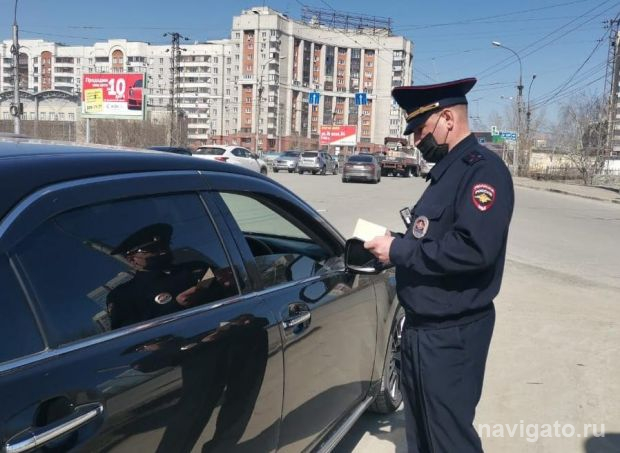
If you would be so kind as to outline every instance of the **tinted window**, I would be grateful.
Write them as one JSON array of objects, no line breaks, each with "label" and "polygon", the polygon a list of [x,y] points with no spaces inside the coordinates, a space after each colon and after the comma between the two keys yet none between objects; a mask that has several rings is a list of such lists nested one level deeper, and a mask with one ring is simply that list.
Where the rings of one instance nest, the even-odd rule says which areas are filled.
[{"label": "tinted window", "polygon": [[298,218],[291,213],[291,209],[282,203],[264,198],[256,198],[245,195],[229,193],[222,193],[223,199],[244,236],[254,257],[265,286],[270,286],[311,277],[336,268],[343,268],[341,257],[337,257],[323,245],[319,237]]},{"label": "tinted window", "polygon": [[302,157],[309,158],[314,158],[318,157],[318,153],[314,152],[303,152],[302,155]]},{"label": "tinted window", "polygon": [[300,153],[299,152],[289,151],[284,153],[279,157],[298,157]]},{"label": "tinted window", "polygon": [[364,162],[369,163],[373,162],[373,158],[371,156],[359,155],[355,155],[350,157],[349,156],[348,162]]},{"label": "tinted window", "polygon": [[194,194],[183,194],[121,201],[91,206],[64,213],[43,224],[17,248],[16,253],[46,319],[53,331],[52,335],[56,343],[65,343],[225,298],[238,293],[236,282],[222,246],[198,196]]},{"label": "tinted window", "polygon": [[44,347],[43,342],[31,311],[5,255],[0,257],[0,288],[2,288],[2,298],[0,314],[0,340],[2,344],[0,348],[0,363],[41,351]]},{"label": "tinted window", "polygon": [[197,148],[194,154],[213,155],[223,155],[225,151],[225,149],[223,148],[211,147],[206,147],[202,148]]}]

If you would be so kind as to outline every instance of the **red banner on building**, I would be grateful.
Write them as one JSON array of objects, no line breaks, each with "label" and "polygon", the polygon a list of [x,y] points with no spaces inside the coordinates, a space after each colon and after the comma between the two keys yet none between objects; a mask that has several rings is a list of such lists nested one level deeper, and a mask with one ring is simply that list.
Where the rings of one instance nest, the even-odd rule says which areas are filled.
[{"label": "red banner on building", "polygon": [[95,74],[84,74],[82,80],[82,112],[85,116],[98,117],[127,117],[142,118],[144,111],[143,98],[144,74],[138,73],[100,73]]},{"label": "red banner on building", "polygon": [[348,146],[355,146],[357,141],[357,126],[348,125],[338,126],[328,126],[324,125],[320,127],[320,144],[323,145]]}]

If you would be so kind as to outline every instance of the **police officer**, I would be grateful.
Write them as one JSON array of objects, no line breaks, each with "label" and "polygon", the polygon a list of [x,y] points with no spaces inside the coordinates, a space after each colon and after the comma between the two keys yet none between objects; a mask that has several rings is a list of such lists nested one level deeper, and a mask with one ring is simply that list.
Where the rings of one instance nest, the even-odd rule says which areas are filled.
[{"label": "police officer", "polygon": [[513,183],[508,169],[498,156],[479,144],[469,129],[466,96],[477,81],[471,78],[436,85],[400,87],[393,89],[393,97],[405,111],[407,123],[405,135],[414,133],[415,143],[426,161],[436,163],[426,178],[431,182],[412,210],[411,221],[406,233],[374,238],[364,244],[378,259],[395,264],[398,297],[406,312],[406,320],[402,338],[402,388],[404,396],[407,440],[410,452],[482,452],[481,442],[473,425],[475,410],[480,398],[487,355],[495,320],[494,299],[498,295],[504,267],[508,230],[514,203]]},{"label": "police officer", "polygon": [[113,289],[107,296],[107,307],[111,323],[111,328],[114,329],[176,312],[188,307],[230,296],[232,287],[220,277],[226,274],[221,270],[212,270],[206,261],[191,261],[175,264],[170,246],[173,228],[169,224],[155,223],[140,229],[130,235],[111,251],[111,255],[119,255],[131,265],[136,271],[132,279]]}]

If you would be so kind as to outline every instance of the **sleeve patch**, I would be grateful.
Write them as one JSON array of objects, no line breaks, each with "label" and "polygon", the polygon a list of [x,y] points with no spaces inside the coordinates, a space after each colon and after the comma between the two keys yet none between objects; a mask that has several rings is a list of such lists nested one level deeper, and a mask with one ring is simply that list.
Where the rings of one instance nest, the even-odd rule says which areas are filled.
[{"label": "sleeve patch", "polygon": [[473,186],[472,191],[472,201],[475,207],[479,210],[484,212],[489,210],[493,205],[495,201],[496,195],[496,191],[494,187],[488,184],[478,183]]}]

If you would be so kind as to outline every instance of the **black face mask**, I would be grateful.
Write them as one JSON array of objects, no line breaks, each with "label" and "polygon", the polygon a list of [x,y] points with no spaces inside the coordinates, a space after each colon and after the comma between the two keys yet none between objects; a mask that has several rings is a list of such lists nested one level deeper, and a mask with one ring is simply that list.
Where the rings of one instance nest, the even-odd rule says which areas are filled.
[{"label": "black face mask", "polygon": [[432,133],[428,133],[418,144],[417,147],[420,151],[424,160],[431,163],[436,163],[440,161],[448,153],[449,149],[448,145],[444,143],[445,144],[438,145]]},{"label": "black face mask", "polygon": [[425,135],[423,139],[418,143],[417,147],[420,151],[424,160],[431,163],[436,163],[440,161],[448,153],[449,149],[448,144],[444,143],[444,144],[439,145],[433,135],[436,128],[441,118],[441,115],[438,119],[432,132]]}]

